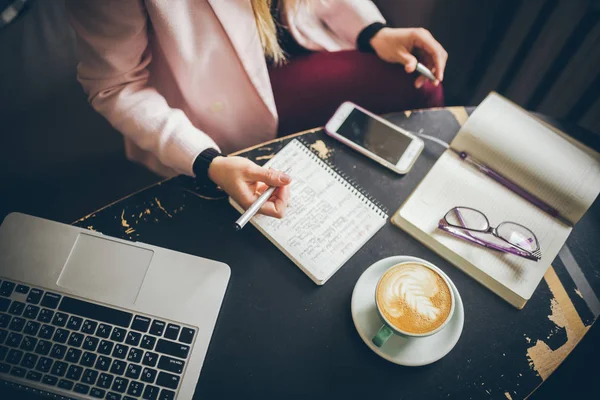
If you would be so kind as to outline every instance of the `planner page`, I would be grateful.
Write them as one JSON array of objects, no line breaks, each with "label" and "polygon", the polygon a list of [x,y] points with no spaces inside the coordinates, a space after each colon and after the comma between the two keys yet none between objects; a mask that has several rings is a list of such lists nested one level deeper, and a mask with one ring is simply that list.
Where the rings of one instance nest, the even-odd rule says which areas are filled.
[{"label": "planner page", "polygon": [[508,178],[559,211],[561,215],[574,224],[579,220],[592,204],[600,192],[600,154],[565,136],[557,133],[539,121],[526,111],[496,93],[492,93],[481,103],[463,126],[451,144],[452,148],[459,151],[465,151],[480,161]]},{"label": "planner page", "polygon": [[[284,217],[279,219],[258,214],[250,221],[317,284],[323,284],[383,226],[387,218],[386,212],[345,179],[297,139],[289,143],[264,166],[288,172],[292,179],[290,186],[291,198]],[[241,212],[241,208],[230,198],[230,203]]]}]

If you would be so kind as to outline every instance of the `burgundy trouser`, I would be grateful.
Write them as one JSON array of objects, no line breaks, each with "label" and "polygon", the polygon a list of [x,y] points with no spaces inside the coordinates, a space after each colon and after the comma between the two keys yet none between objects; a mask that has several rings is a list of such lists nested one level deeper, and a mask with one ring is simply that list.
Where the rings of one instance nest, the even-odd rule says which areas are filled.
[{"label": "burgundy trouser", "polygon": [[278,132],[280,136],[324,125],[343,101],[351,101],[377,114],[382,114],[396,111],[443,106],[443,91],[441,86],[437,87],[428,82],[420,90],[414,87],[415,76],[406,73],[402,65],[386,63],[373,54],[356,51],[342,51],[340,52],[317,52],[293,57],[286,65],[269,68],[270,78],[280,122]]}]

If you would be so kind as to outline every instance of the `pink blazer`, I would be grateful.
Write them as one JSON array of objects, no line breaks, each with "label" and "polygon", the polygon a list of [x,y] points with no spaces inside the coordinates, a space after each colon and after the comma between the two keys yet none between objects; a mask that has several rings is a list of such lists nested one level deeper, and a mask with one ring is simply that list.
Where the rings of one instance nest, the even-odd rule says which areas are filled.
[{"label": "pink blazer", "polygon": [[[275,138],[277,128],[277,113],[266,64],[249,0],[67,0],[70,21],[77,35],[79,56],[78,77],[93,107],[124,135],[127,156],[164,176],[183,174],[193,176],[192,165],[197,155],[210,146],[227,153]],[[284,17],[291,32],[300,45],[312,50],[336,51],[354,48],[358,34],[366,25],[385,20],[371,0],[310,0],[301,3],[295,13],[287,12]]]}]

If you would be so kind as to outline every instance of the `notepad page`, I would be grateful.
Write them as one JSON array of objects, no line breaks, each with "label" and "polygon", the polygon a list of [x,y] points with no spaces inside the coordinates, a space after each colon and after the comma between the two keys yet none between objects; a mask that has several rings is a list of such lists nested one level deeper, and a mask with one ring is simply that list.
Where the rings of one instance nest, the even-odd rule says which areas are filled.
[{"label": "notepad page", "polygon": [[451,144],[454,149],[467,152],[477,159],[505,176],[555,208],[572,223],[576,223],[592,204],[600,192],[600,154],[557,133],[540,122],[524,110],[497,94],[492,93],[481,103],[463,126]]},{"label": "notepad page", "polygon": [[[301,143],[294,139],[264,166],[282,170],[291,169],[292,183],[290,184],[291,198],[283,220],[261,215],[257,215],[250,221],[281,250],[317,284],[323,284],[383,226],[387,218],[385,214],[357,190],[351,186]],[[240,211],[239,206],[231,202]]]},{"label": "notepad page", "polygon": [[[455,153],[446,150],[414,192],[399,210],[401,217],[428,235],[427,240],[437,241],[459,256],[458,267],[464,269],[469,275],[474,275],[487,286],[501,286],[513,292],[525,300],[529,299],[553,260],[571,232],[571,228],[543,212],[511,191],[465,164]],[[488,249],[454,237],[439,229],[438,223],[450,209],[457,206],[471,207],[482,211],[488,218],[493,227],[505,221],[513,221],[524,225],[535,233],[540,244],[542,259],[536,262],[513,255]],[[477,236],[494,242],[492,235],[476,234]],[[490,278],[495,281],[496,285],[490,285],[485,282]],[[472,269],[479,270],[484,273],[472,274]]]}]

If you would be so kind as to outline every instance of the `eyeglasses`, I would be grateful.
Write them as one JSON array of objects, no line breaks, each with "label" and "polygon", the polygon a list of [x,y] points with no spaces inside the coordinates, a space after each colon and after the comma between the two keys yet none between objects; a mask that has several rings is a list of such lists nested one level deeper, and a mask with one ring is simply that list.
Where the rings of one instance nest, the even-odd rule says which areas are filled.
[{"label": "eyeglasses", "polygon": [[[482,212],[472,208],[466,207],[453,207],[439,222],[438,227],[451,235],[481,246],[491,249],[516,255],[530,260],[537,261],[542,258],[538,240],[533,232],[527,228],[519,224],[512,222],[503,222],[496,227],[491,227],[487,218]],[[507,243],[510,247],[484,240],[471,234],[470,232],[475,232],[491,234]]]}]

